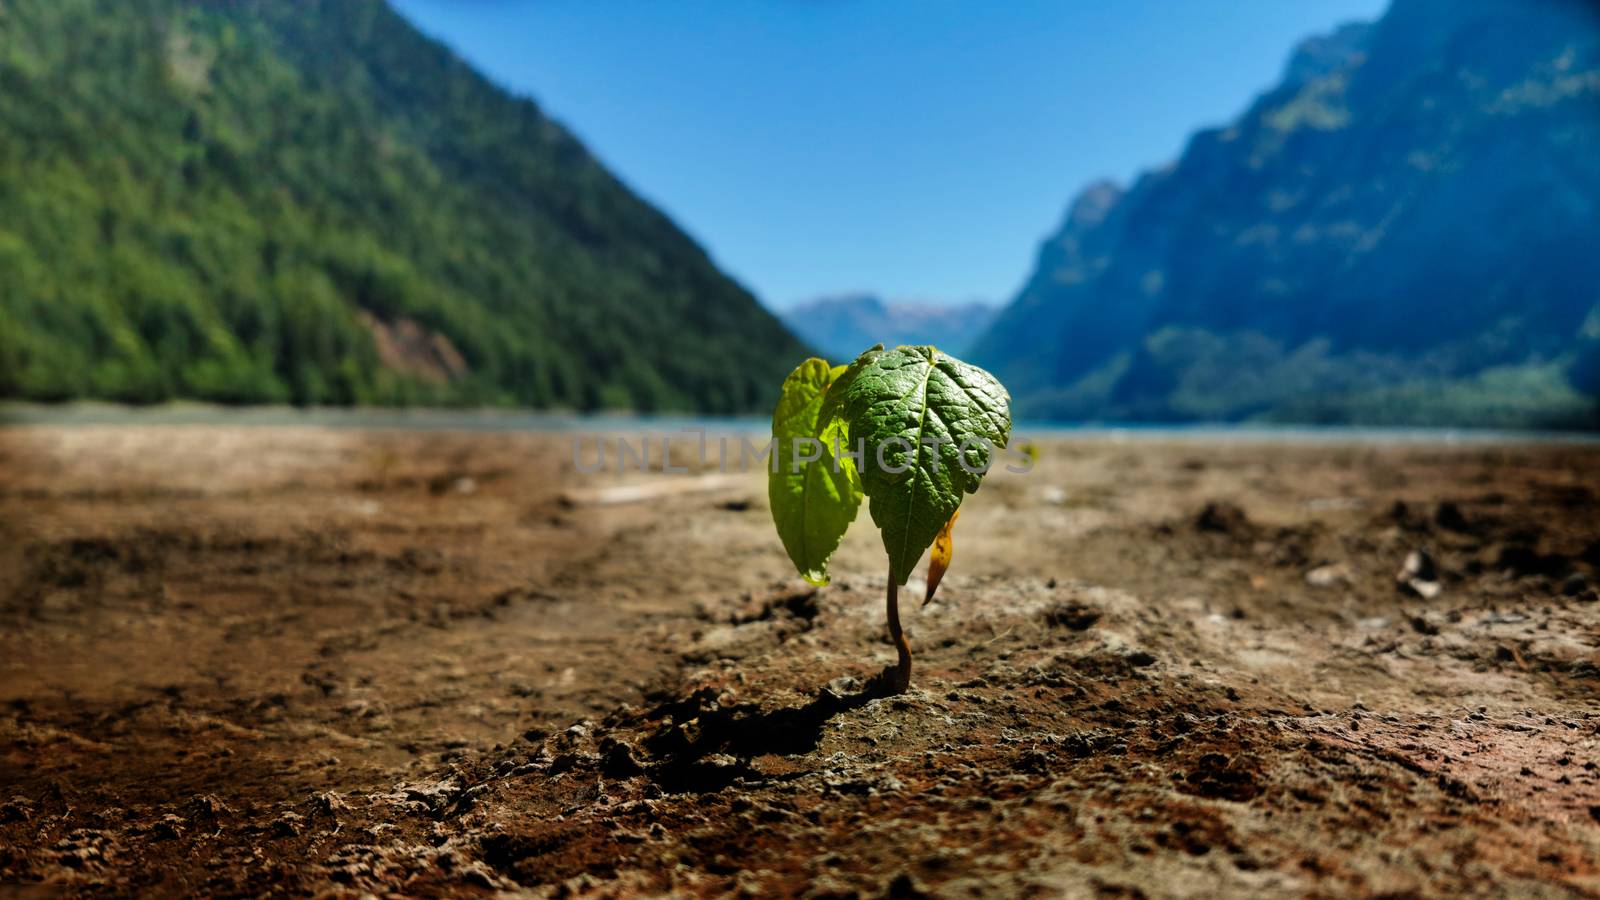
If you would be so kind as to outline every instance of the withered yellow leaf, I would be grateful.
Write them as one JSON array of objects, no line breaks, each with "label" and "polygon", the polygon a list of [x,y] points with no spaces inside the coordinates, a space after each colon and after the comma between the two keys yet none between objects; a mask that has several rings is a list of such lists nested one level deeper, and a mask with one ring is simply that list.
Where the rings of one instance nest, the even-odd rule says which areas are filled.
[{"label": "withered yellow leaf", "polygon": [[927,584],[924,605],[932,601],[939,583],[951,563],[953,556],[953,528],[959,515],[958,508],[945,524],[935,539],[931,549],[927,579]]}]

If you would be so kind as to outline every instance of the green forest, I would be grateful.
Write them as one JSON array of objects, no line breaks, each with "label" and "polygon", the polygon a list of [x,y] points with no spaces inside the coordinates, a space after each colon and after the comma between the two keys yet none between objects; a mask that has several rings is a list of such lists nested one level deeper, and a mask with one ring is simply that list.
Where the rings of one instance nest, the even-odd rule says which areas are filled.
[{"label": "green forest", "polygon": [[[87,398],[145,404],[183,397],[223,403],[509,405],[537,407],[735,412],[763,408],[805,349],[671,221],[629,191],[533,102],[508,95],[376,0],[205,3],[194,0],[0,0],[0,398],[52,401]],[[379,333],[402,326],[437,359],[430,367],[386,359]]]}]

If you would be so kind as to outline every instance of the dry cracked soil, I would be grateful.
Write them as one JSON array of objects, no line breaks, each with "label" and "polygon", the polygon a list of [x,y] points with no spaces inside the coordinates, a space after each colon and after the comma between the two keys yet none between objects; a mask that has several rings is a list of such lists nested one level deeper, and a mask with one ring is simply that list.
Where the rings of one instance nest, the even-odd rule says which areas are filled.
[{"label": "dry cracked soil", "polygon": [[0,428],[0,894],[713,896],[1594,896],[1600,893],[1600,447],[1569,444],[1040,439],[1033,472],[995,472],[962,509],[953,568],[929,606],[916,579],[901,592],[917,665],[911,690],[890,697],[873,677],[895,657],[884,633],[882,548],[864,513],[834,561],[835,583],[817,590],[796,579],[769,524],[763,475],[577,473],[567,435],[278,427],[81,425]]}]

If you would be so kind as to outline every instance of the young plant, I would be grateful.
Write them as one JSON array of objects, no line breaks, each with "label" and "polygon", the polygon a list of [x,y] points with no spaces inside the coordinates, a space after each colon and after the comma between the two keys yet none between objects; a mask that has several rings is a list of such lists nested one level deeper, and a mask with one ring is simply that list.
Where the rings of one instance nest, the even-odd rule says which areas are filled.
[{"label": "young plant", "polygon": [[934,543],[924,604],[930,600],[954,552],[951,533],[963,496],[976,491],[997,449],[1006,447],[1011,428],[1008,392],[990,373],[927,347],[900,347],[886,351],[878,344],[847,366],[834,366],[813,357],[789,374],[773,416],[774,461],[768,485],[773,518],[783,545],[802,576],[817,586],[829,583],[828,564],[865,496],[888,556],[887,623],[898,654],[898,665],[885,673],[890,689],[898,693],[910,686],[911,652],[898,618],[898,592],[929,545]]}]

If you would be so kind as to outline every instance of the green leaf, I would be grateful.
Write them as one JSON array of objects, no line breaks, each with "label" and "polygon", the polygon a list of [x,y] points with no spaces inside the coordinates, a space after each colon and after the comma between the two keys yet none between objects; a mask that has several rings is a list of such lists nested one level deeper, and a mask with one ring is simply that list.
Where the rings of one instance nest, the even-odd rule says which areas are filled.
[{"label": "green leaf", "polygon": [[851,386],[862,371],[866,370],[874,360],[883,354],[883,345],[878,343],[864,352],[841,373],[835,374],[833,384],[825,397],[818,420],[823,423],[845,422],[845,398],[849,395]]},{"label": "green leaf", "polygon": [[822,409],[823,422],[841,418],[858,447],[864,440],[865,455],[857,462],[873,520],[881,532],[894,579],[904,585],[922,555],[958,509],[965,494],[976,491],[989,464],[990,449],[1005,447],[1011,428],[1008,392],[990,373],[927,347],[900,347],[890,351],[868,350],[838,377]]},{"label": "green leaf", "polygon": [[[786,379],[773,416],[774,456],[776,470],[769,473],[769,500],[775,525],[784,546],[803,578],[816,585],[828,584],[827,564],[857,512],[862,496],[857,470],[846,460],[835,465],[834,446],[848,447],[846,424],[840,419],[822,420],[819,413],[830,387],[846,367],[830,368],[824,360],[813,358],[801,364]],[[821,448],[796,445],[796,438],[810,438],[823,444]],[[803,459],[821,451],[815,460]]]}]

